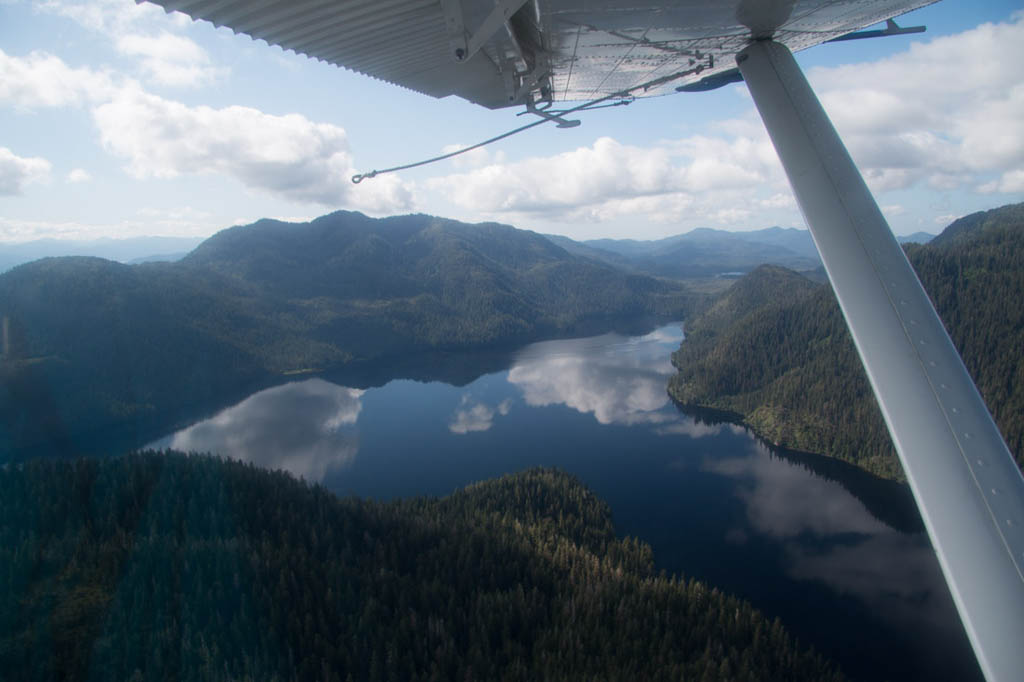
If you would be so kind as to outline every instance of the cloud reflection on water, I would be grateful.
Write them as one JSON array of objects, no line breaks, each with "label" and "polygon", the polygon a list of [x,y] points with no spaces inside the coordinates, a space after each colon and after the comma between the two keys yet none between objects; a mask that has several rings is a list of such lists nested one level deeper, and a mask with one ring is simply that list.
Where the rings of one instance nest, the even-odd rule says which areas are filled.
[{"label": "cloud reflection on water", "polygon": [[674,409],[664,409],[671,403],[666,389],[668,379],[675,371],[670,361],[671,352],[677,348],[683,337],[681,327],[667,326],[641,337],[630,338],[613,333],[591,338],[553,341],[534,344],[519,354],[508,374],[508,381],[520,389],[528,406],[539,407],[562,404],[584,414],[592,414],[599,423],[623,425],[651,424],[658,426],[658,433],[702,437],[720,432],[722,425],[698,425]]},{"label": "cloud reflection on water", "polygon": [[945,629],[948,622],[948,595],[930,544],[924,535],[901,533],[875,518],[863,503],[837,483],[818,477],[803,467],[773,455],[761,443],[752,443],[750,456],[706,459],[702,469],[728,477],[735,482],[734,495],[745,503],[747,527],[735,527],[729,530],[729,540],[743,545],[753,533],[768,536],[781,543],[787,575],[794,580],[818,582],[841,594],[854,596],[890,621],[910,627],[919,627],[923,621]]},{"label": "cloud reflection on water", "polygon": [[887,531],[888,527],[876,519],[859,500],[836,483],[816,476],[804,468],[782,459],[771,456],[765,446],[752,442],[749,447],[754,450],[751,456],[706,460],[704,469],[736,480],[734,494],[746,503],[747,519],[753,528],[763,534],[782,539],[808,534],[818,537],[850,533],[868,535]]},{"label": "cloud reflection on water", "polygon": [[463,435],[472,432],[480,432],[489,430],[493,425],[493,420],[496,415],[504,416],[508,414],[511,406],[511,400],[506,399],[493,408],[484,403],[477,403],[467,407],[469,400],[469,396],[463,396],[460,406],[455,412],[449,430],[453,433]]},{"label": "cloud reflection on water", "polygon": [[277,386],[257,393],[211,418],[178,432],[171,437],[168,447],[187,452],[210,452],[249,462],[268,469],[281,469],[311,481],[321,481],[328,472],[345,466],[355,458],[358,450],[358,436],[354,428],[362,407],[360,398],[364,391],[339,386],[320,379],[311,379]]}]

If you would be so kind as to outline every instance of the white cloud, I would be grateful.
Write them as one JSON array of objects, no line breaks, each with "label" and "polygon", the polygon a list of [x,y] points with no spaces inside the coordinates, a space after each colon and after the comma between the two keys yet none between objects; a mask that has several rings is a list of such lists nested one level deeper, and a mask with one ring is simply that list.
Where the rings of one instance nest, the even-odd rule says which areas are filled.
[{"label": "white cloud", "polygon": [[177,86],[196,86],[210,83],[226,74],[227,69],[213,67],[205,50],[188,38],[165,32],[155,35],[129,34],[118,39],[116,45],[118,51],[123,54],[142,58],[140,67],[147,78],[159,84]]},{"label": "white cloud", "polygon": [[[137,3],[133,0],[34,0],[33,5],[37,10],[71,19],[85,28],[117,38],[141,25],[160,17],[165,25],[167,21],[163,8],[147,2]],[[180,13],[171,13],[170,20],[180,26],[188,25],[192,20],[185,15]]]},{"label": "white cloud", "polygon": [[31,110],[42,108],[84,105],[105,100],[113,96],[116,88],[111,78],[107,73],[86,68],[71,68],[56,56],[41,52],[33,52],[25,57],[9,56],[0,49],[0,103],[6,103],[20,110]]},{"label": "white cloud", "polygon": [[[782,179],[781,170],[765,134],[757,138],[739,137],[729,140],[700,136],[671,141],[648,148],[626,145],[604,136],[591,145],[549,157],[536,157],[505,164],[495,163],[467,172],[429,180],[426,188],[442,195],[461,208],[486,214],[554,215],[573,222],[599,222],[632,215],[654,222],[672,222],[694,215],[731,223],[737,216],[721,214],[723,200],[750,196],[751,188],[777,187]],[[738,193],[736,197],[726,197],[722,193]]]},{"label": "white cloud", "polygon": [[[507,157],[503,151],[498,150],[493,153],[486,148],[481,147],[455,156],[450,159],[452,166],[459,170],[484,166],[497,163],[503,163]],[[467,148],[470,145],[458,144],[451,144],[443,146],[440,153],[445,154],[450,154]]]},{"label": "white cloud", "polygon": [[997,192],[1004,193],[1024,193],[1024,169],[1016,169],[1003,173],[999,179],[980,185],[977,189],[978,192],[986,194]]},{"label": "white cloud", "polygon": [[100,33],[110,40],[118,53],[133,58],[145,78],[162,85],[181,86],[194,86],[207,84],[225,75],[228,69],[213,67],[205,50],[189,38],[168,32],[167,27],[184,29],[193,23],[186,15],[176,12],[167,17],[163,9],[151,3],[137,3],[132,0],[42,0],[34,3],[37,10],[71,19],[86,29]]},{"label": "white cloud", "polygon": [[[232,177],[253,189],[265,191],[295,201],[335,207],[349,207],[376,214],[409,210],[412,206],[411,190],[396,176],[387,176],[355,186],[350,179],[355,172],[344,129],[334,125],[314,122],[298,114],[272,116],[252,108],[235,106],[219,109],[204,106],[192,107],[145,92],[136,82],[128,81],[116,85],[108,74],[87,68],[71,68],[56,56],[37,52],[23,58],[9,56],[0,51],[0,101],[27,110],[44,107],[90,105],[104,148],[127,161],[134,176],[166,178],[186,174],[219,173]],[[156,58],[180,44],[187,49],[190,41],[180,43],[173,39],[152,49]],[[191,60],[202,51],[187,55]]]},{"label": "white cloud", "polygon": [[751,217],[752,213],[749,209],[743,208],[723,208],[714,212],[711,217],[718,223],[729,224],[737,224],[745,222]]},{"label": "white cloud", "polygon": [[[86,68],[71,68],[57,56],[36,52],[24,57],[11,57],[0,51],[0,101],[24,110],[68,106],[91,106],[104,148],[128,161],[130,171],[138,177],[173,177],[181,174],[217,172],[233,177],[252,189],[268,191],[291,200],[336,207],[346,206],[377,214],[408,210],[412,205],[410,192],[397,176],[388,176],[356,187],[349,181],[354,171],[344,130],[335,125],[315,123],[299,115],[272,116],[247,107],[209,108],[188,106],[147,93],[130,81],[116,85],[109,74]],[[183,63],[202,59],[203,53],[190,42],[167,34],[167,39],[145,49],[133,39],[124,41],[123,47],[153,56],[154,64],[180,48]],[[17,177],[14,173],[14,160],[6,159],[6,193],[18,193],[28,177],[37,178],[40,166],[19,164]],[[159,76],[160,64],[152,67],[157,78],[188,80],[194,76],[170,67]],[[72,182],[84,179],[80,172],[73,172]]]},{"label": "white cloud", "polygon": [[252,189],[264,191],[295,201],[334,206],[348,206],[378,213],[407,209],[411,205],[410,194],[395,176],[386,177],[377,182],[354,185],[349,181],[354,172],[345,131],[338,126],[313,122],[297,113],[276,117],[248,107],[234,106],[218,109],[205,106],[191,107],[147,93],[137,88],[125,88],[112,99],[93,110],[104,148],[127,161],[129,170],[136,177],[170,178],[185,174],[219,173],[234,178]]},{"label": "white cloud", "polygon": [[19,157],[6,147],[0,147],[0,196],[21,195],[26,185],[47,179],[51,168],[50,162],[45,159],[37,157]]},{"label": "white cloud", "polygon": [[978,174],[1006,172],[1024,167],[1024,78],[1007,52],[1020,55],[1024,37],[1024,18],[1018,15],[1011,23],[985,24],[962,33],[913,44],[907,51],[875,62],[814,69],[808,74],[823,103],[874,190],[906,189],[922,181],[939,190],[978,185]]},{"label": "white cloud", "polygon": [[68,173],[67,181],[71,183],[82,183],[91,180],[91,175],[83,169],[79,168],[76,168]]},{"label": "white cloud", "polygon": [[796,204],[795,199],[791,193],[777,193],[765,199],[760,200],[756,203],[762,208],[779,208],[796,209]]}]

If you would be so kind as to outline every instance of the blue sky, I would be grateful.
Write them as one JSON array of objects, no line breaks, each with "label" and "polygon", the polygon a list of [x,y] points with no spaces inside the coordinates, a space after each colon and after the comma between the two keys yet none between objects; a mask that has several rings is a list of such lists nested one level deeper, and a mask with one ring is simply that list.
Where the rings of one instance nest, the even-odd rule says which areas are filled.
[{"label": "blue sky", "polygon": [[[296,55],[134,0],[0,0],[0,242],[14,242],[47,237],[78,239],[151,235],[205,236],[225,227],[266,217],[303,220],[344,207],[377,215],[422,212],[470,221],[493,220],[581,239],[604,237],[658,238],[703,226],[739,230],[803,225],[784,176],[744,86],[637,101],[631,106],[587,113],[580,127],[567,130],[544,126],[455,160],[351,185],[352,173],[407,163],[478,141],[522,124],[514,110],[489,111],[457,99],[436,100]],[[901,18],[903,24],[927,24],[927,34],[820,46],[797,55],[897,234],[940,230],[951,218],[1024,199],[1024,14],[1016,1],[969,3],[946,0]]]}]

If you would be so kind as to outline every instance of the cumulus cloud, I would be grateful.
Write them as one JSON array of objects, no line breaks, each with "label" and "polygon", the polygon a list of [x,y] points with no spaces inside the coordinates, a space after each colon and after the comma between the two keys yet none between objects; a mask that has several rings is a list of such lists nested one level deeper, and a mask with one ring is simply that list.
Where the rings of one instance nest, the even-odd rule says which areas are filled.
[{"label": "cumulus cloud", "polygon": [[37,157],[19,157],[6,147],[0,147],[0,196],[12,196],[22,194],[26,185],[45,180],[49,175],[51,168],[50,162],[45,159]]},{"label": "cumulus cloud", "polygon": [[[89,106],[105,150],[127,161],[129,171],[137,177],[168,178],[186,174],[219,173],[233,178],[250,188],[291,200],[333,207],[349,207],[375,214],[400,212],[412,208],[411,190],[395,175],[384,176],[371,183],[353,185],[349,179],[355,172],[345,131],[337,125],[314,122],[297,113],[277,117],[249,107],[235,106],[217,109],[205,106],[192,107],[147,92],[132,80],[115,83],[109,74],[86,68],[72,68],[56,56],[36,52],[24,57],[11,57],[0,51],[0,102],[25,110],[47,107]],[[183,46],[187,61],[200,58],[201,52],[188,52],[189,41],[181,42],[171,35],[168,42],[151,47],[154,60]],[[171,69],[164,74],[171,78],[192,78]],[[8,178],[13,163],[8,159]]]},{"label": "cumulus cloud", "polygon": [[117,89],[108,73],[87,68],[71,68],[56,56],[41,52],[33,52],[25,57],[9,56],[0,49],[0,101],[21,110],[32,110],[43,108],[85,105],[105,100],[112,96]]},{"label": "cumulus cloud", "polygon": [[[940,190],[976,185],[978,173],[1007,173],[1024,168],[1024,84],[1012,60],[1006,59],[1006,51],[1024,43],[1024,17],[1018,15],[1011,23],[985,24],[962,33],[913,44],[907,51],[876,62],[810,70],[809,77],[842,137],[874,190],[904,189],[922,181]],[[1019,191],[1010,183],[988,185],[990,191]]]},{"label": "cumulus cloud", "polygon": [[317,203],[329,206],[350,206],[374,212],[402,210],[410,205],[409,194],[395,177],[384,178],[379,182],[356,186],[349,181],[354,171],[345,130],[332,124],[316,123],[298,114],[274,116],[249,107],[234,106],[218,109],[205,106],[192,107],[133,88],[124,88],[110,101],[98,106],[93,113],[103,146],[111,153],[127,160],[130,172],[138,177],[173,177],[184,174],[219,173],[233,178],[253,189],[266,191],[295,201]]},{"label": "cumulus cloud", "polygon": [[[88,29],[116,37],[136,29],[140,25],[165,14],[162,8],[149,2],[137,3],[133,0],[35,0],[32,5],[39,11],[61,16],[73,21]],[[171,21],[181,26],[187,25],[192,20],[185,15],[177,12],[169,14]]]},{"label": "cumulus cloud", "polygon": [[[500,150],[492,152],[485,147],[481,147],[455,156],[450,159],[450,163],[457,169],[464,169],[480,167],[494,163],[500,163],[504,162],[506,157],[504,152]],[[451,144],[443,146],[440,153],[445,154],[451,154],[467,148],[470,145],[458,144]]]},{"label": "cumulus cloud", "polygon": [[[120,54],[134,58],[143,77],[161,85],[182,86],[196,86],[210,83],[226,73],[228,69],[212,67],[206,51],[188,37],[167,32],[166,27],[183,29],[191,25],[191,18],[175,11],[167,18],[163,9],[150,3],[137,3],[132,0],[38,0],[34,3],[37,10],[67,18],[92,31],[101,33],[112,41],[114,47]],[[152,27],[158,23],[164,28],[156,32]]]},{"label": "cumulus cloud", "polygon": [[780,192],[772,195],[766,199],[762,199],[757,202],[761,208],[779,208],[796,209],[796,204],[795,199],[791,193],[782,193]]},{"label": "cumulus cloud", "polygon": [[147,78],[159,84],[177,86],[195,86],[209,83],[226,74],[226,69],[212,66],[206,51],[189,38],[164,32],[154,36],[138,34],[125,35],[118,39],[116,44],[117,50],[123,54],[141,58],[140,68]]},{"label": "cumulus cloud", "polygon": [[91,180],[91,175],[85,170],[80,168],[76,168],[68,173],[67,181],[74,184],[86,182]]},{"label": "cumulus cloud", "polygon": [[978,187],[978,191],[982,193],[991,193],[995,192],[1008,193],[1024,193],[1024,169],[1016,169],[1003,173],[998,180],[986,183]]},{"label": "cumulus cloud", "polygon": [[703,215],[721,222],[735,221],[736,215],[717,215],[720,211],[711,208],[710,192],[746,194],[751,188],[781,179],[781,172],[765,135],[757,140],[741,136],[732,140],[697,136],[648,148],[626,145],[609,137],[600,138],[590,145],[549,157],[535,157],[511,163],[493,163],[473,170],[427,181],[427,186],[461,208],[486,214],[509,213],[531,215],[544,214],[574,221],[598,222],[631,215],[641,215],[656,222],[674,222],[686,215]]}]

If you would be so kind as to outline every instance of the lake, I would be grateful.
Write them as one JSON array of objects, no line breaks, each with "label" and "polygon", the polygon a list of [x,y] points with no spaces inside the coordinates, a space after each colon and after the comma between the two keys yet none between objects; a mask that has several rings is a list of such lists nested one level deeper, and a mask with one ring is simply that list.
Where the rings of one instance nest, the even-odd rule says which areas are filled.
[{"label": "lake", "polygon": [[[574,474],[610,504],[619,534],[636,536],[651,544],[659,569],[702,580],[748,600],[840,664],[854,679],[982,679],[906,486],[880,480],[836,460],[772,448],[740,426],[685,415],[669,399],[665,386],[673,370],[668,357],[684,337],[680,324],[672,324],[638,337],[618,334],[537,343],[482,365],[491,369],[460,387],[440,381],[391,380],[378,387],[356,388],[343,377],[309,378],[271,387],[151,445],[189,451],[218,453],[320,482],[335,493],[383,499],[416,495],[444,495],[467,483],[539,465],[559,467]],[[429,366],[406,376],[431,377]]]}]

